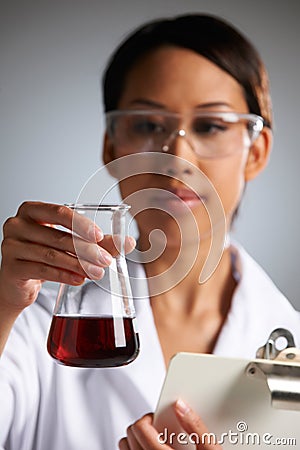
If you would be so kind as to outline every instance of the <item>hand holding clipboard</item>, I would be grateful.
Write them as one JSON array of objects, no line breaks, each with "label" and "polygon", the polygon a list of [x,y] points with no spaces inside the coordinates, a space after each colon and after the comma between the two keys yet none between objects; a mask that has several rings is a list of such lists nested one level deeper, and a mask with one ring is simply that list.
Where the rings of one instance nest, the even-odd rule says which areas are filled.
[{"label": "hand holding clipboard", "polygon": [[[154,425],[160,433],[161,443],[166,443],[175,449],[195,449],[195,445],[202,437],[188,436],[180,426],[172,406],[179,397],[189,404],[204,421],[210,432],[205,438],[222,445],[223,449],[252,448],[298,448],[300,440],[300,351],[294,347],[293,336],[287,330],[277,329],[271,334],[266,344],[257,351],[257,359],[250,361],[246,359],[226,358],[203,354],[179,353],[171,360],[154,418]],[[280,338],[285,338],[287,345],[282,351],[277,350],[276,343]]]}]

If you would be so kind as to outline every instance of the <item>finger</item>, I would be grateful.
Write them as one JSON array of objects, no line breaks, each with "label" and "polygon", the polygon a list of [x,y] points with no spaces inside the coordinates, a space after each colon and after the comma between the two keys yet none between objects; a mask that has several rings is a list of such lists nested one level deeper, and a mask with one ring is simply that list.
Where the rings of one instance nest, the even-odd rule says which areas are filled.
[{"label": "finger", "polygon": [[29,243],[25,244],[17,241],[18,242],[13,243],[14,253],[17,260],[34,262],[38,264],[41,263],[77,274],[83,277],[87,276],[92,279],[99,279],[103,277],[104,273],[103,267],[99,265],[95,265],[84,260],[79,260],[74,256],[43,245]]},{"label": "finger", "polygon": [[112,262],[112,255],[106,250],[102,246],[102,240],[101,245],[97,244],[90,243],[82,239],[77,237],[73,237],[71,247],[72,248],[71,253],[76,254],[81,263],[85,264],[85,260],[86,261],[90,262],[96,265],[100,265],[101,267],[105,267],[109,266]]},{"label": "finger", "polygon": [[131,426],[127,428],[127,439],[129,446],[130,450],[143,450],[144,448],[138,442],[136,438],[132,429],[132,426]]},{"label": "finger", "polygon": [[103,234],[100,228],[92,221],[88,218],[74,211],[67,206],[61,205],[37,202],[24,202],[19,209],[17,215],[24,218],[41,224],[60,225],[72,231],[87,240],[94,242],[99,242],[103,238]]},{"label": "finger", "polygon": [[174,409],[177,417],[184,430],[189,434],[193,433],[198,437],[198,441],[196,447],[197,450],[221,450],[222,448],[217,442],[217,438],[213,439],[214,435],[208,432],[208,430],[206,426],[200,417],[196,414],[194,410],[181,399],[178,399],[174,405]]},{"label": "finger", "polygon": [[131,252],[136,246],[136,240],[131,236],[125,236],[124,250],[126,254]]},{"label": "finger", "polygon": [[[113,257],[117,256],[118,254],[122,252],[122,250],[120,247],[120,239],[116,236],[108,235],[104,235],[104,238],[100,241],[101,247],[102,247],[108,251]],[[136,242],[134,238],[130,236],[126,236],[124,242],[124,251],[126,254],[131,252],[135,247],[136,246]]]},{"label": "finger", "polygon": [[5,236],[6,240],[12,237],[16,240],[20,240],[24,242],[33,242],[38,244],[47,245],[48,247],[67,252],[77,256],[96,265],[107,266],[111,264],[112,259],[110,254],[104,249],[96,243],[92,243],[77,237],[68,232],[65,232],[48,226],[44,226],[37,223],[31,223],[21,218],[13,218],[6,224],[5,231]]},{"label": "finger", "polygon": [[119,449],[122,450],[130,450],[130,448],[127,441],[127,438],[122,438],[119,442]]},{"label": "finger", "polygon": [[136,440],[141,446],[142,449],[147,450],[170,450],[169,446],[161,443],[159,439],[159,435],[156,429],[152,426],[153,418],[153,414],[147,414],[137,421],[130,427],[133,434]]},{"label": "finger", "polygon": [[70,285],[81,285],[84,281],[85,277],[78,274],[74,273],[58,268],[50,266],[45,264],[26,261],[19,262],[17,260],[14,266],[14,270],[15,276],[21,280],[27,281],[28,279],[35,280],[44,280],[67,284]]}]

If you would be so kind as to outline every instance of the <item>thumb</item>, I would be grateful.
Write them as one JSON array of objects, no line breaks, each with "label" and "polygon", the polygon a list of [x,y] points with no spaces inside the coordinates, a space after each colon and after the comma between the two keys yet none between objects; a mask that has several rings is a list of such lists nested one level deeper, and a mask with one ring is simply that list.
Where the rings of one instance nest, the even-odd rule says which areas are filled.
[{"label": "thumb", "polygon": [[193,432],[193,440],[196,445],[196,450],[222,450],[222,447],[217,443],[218,441],[217,436],[213,433],[208,431],[206,426],[198,414],[187,404],[181,399],[178,399],[174,405],[174,409],[177,417],[181,425],[187,433],[192,434]]}]

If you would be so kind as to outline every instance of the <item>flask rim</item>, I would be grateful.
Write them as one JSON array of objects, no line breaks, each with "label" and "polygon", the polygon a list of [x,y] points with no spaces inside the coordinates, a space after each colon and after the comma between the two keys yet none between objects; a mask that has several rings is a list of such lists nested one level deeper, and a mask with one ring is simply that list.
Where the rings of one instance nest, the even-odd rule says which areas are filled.
[{"label": "flask rim", "polygon": [[65,203],[64,206],[66,206],[70,208],[71,209],[78,211],[86,210],[99,211],[127,211],[132,207],[129,205],[124,203],[120,204],[107,204],[85,203],[79,204],[73,203]]}]

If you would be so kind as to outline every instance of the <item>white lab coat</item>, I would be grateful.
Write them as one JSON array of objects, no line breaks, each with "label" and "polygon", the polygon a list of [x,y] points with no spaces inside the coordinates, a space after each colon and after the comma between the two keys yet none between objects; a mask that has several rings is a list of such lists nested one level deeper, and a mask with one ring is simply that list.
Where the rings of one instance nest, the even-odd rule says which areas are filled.
[{"label": "white lab coat", "polygon": [[[56,293],[44,288],[35,303],[24,311],[16,322],[0,362],[0,449],[11,450],[115,450],[119,439],[126,434],[126,427],[144,414],[155,410],[165,374],[164,362],[148,298],[135,301],[141,348],[138,358],[132,364],[120,368],[102,369],[89,369],[66,367],[57,364],[47,353],[46,342]],[[300,319],[299,315],[256,263],[242,248],[236,246],[231,249],[236,256],[236,267],[239,273],[240,280],[233,297],[232,305],[215,347],[214,354],[235,357],[254,357],[257,349],[265,343],[270,333],[276,328],[281,327],[289,329],[293,334],[298,346],[300,342]],[[143,267],[137,263],[129,263],[129,270],[131,275],[144,278]],[[133,294],[139,296],[133,285]],[[146,285],[138,287],[147,291]]]}]

